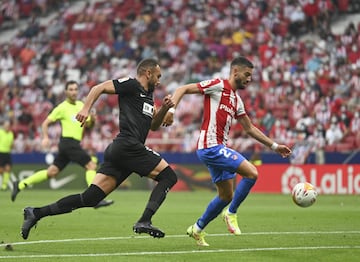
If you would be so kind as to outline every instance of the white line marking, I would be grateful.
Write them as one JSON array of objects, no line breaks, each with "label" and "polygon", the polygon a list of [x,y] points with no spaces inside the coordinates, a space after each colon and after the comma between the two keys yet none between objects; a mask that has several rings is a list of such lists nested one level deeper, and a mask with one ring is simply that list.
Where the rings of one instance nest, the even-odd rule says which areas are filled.
[{"label": "white line marking", "polygon": [[[68,242],[91,241],[98,241],[119,240],[140,239],[153,238],[147,235],[145,236],[133,235],[131,236],[108,237],[90,238],[67,239],[49,240],[40,240],[36,241],[16,242],[10,244],[12,245],[27,245],[31,244],[54,243]],[[264,235],[289,235],[318,234],[360,234],[360,231],[316,231],[314,232],[262,232],[242,233],[241,236]],[[185,234],[183,235],[166,235],[165,238],[190,238]],[[207,234],[208,237],[227,236],[234,236],[228,233],[226,234]],[[3,247],[10,243],[4,243],[0,245],[0,247]]]},{"label": "white line marking", "polygon": [[[0,256],[0,259],[9,259],[32,258],[44,258],[67,257],[108,257],[112,256],[114,257],[118,256],[159,255],[195,254],[196,253],[219,253],[240,252],[263,251],[271,251],[302,250],[306,250],[310,249],[314,250],[327,249],[360,249],[360,246],[355,245],[353,246],[345,245],[343,246],[330,246],[296,247],[278,247],[256,248],[230,249],[219,249],[187,250],[181,251],[147,252],[133,252],[111,253],[105,253],[73,254],[55,254],[33,255],[7,256]],[[118,240],[141,239],[152,238],[149,236],[142,236],[132,235],[134,236],[89,238],[70,239],[48,240],[44,240],[20,242],[11,243],[11,245],[26,245],[48,243],[75,242],[84,241],[105,241]],[[295,235],[314,234],[360,234],[360,231],[331,231],[327,232],[321,231],[315,232],[261,232],[243,233],[244,236],[269,235],[287,235],[291,234]],[[169,235],[165,238],[188,238],[188,236],[184,234],[185,235]],[[230,234],[208,234],[209,237],[228,236],[233,236]],[[5,247],[8,243],[2,243],[0,247]]]},{"label": "white line marking", "polygon": [[9,258],[7,259],[16,258],[16,259],[23,258],[47,258],[70,257],[98,257],[121,256],[129,256],[160,255],[173,255],[184,254],[207,253],[218,253],[241,252],[268,251],[276,251],[299,250],[306,250],[313,249],[311,250],[330,249],[360,249],[360,246],[320,246],[318,247],[280,247],[258,248],[231,249],[200,250],[186,250],[182,251],[148,252],[130,252],[116,253],[112,253],[80,254],[56,254],[40,255],[36,255],[4,256],[0,256],[0,258]]}]

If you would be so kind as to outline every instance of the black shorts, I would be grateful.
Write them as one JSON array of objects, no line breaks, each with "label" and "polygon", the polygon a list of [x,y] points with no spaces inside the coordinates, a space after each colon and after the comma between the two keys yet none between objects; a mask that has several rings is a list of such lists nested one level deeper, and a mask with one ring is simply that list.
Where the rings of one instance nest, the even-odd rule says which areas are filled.
[{"label": "black shorts", "polygon": [[0,153],[0,167],[5,167],[6,165],[10,165],[10,166],[12,165],[11,154],[9,153]]},{"label": "black shorts", "polygon": [[84,167],[91,161],[91,157],[89,155],[80,145],[80,141],[70,138],[66,138],[62,137],[60,140],[59,145],[58,144],[59,151],[54,160],[53,164],[59,168],[59,170],[63,170],[70,162],[74,162]]},{"label": "black shorts", "polygon": [[140,176],[145,176],[149,175],[160,162],[162,159],[160,155],[156,152],[147,147],[139,142],[129,141],[128,139],[120,138],[116,138],[106,149],[104,153],[104,161],[99,168],[98,172],[103,174],[115,177],[117,180],[118,184],[122,183],[132,172],[136,173]]}]

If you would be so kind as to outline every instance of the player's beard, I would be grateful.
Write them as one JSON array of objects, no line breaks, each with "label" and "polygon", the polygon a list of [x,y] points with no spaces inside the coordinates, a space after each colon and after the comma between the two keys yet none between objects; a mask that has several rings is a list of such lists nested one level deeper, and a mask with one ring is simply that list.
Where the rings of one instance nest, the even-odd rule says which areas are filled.
[{"label": "player's beard", "polygon": [[155,85],[153,84],[149,84],[148,87],[148,91],[152,93],[154,91],[155,87]]},{"label": "player's beard", "polygon": [[242,90],[246,88],[246,84],[245,84],[240,80],[242,79],[237,79],[235,80],[236,88]]},{"label": "player's beard", "polygon": [[148,84],[148,91],[152,93],[152,91],[153,93],[157,85],[155,83],[151,82],[150,82]]},{"label": "player's beard", "polygon": [[77,95],[72,95],[71,98],[72,102],[76,102],[77,98],[78,95],[76,94]]},{"label": "player's beard", "polygon": [[69,95],[68,94],[67,99],[71,104],[74,104],[75,103],[77,99],[77,95]]}]

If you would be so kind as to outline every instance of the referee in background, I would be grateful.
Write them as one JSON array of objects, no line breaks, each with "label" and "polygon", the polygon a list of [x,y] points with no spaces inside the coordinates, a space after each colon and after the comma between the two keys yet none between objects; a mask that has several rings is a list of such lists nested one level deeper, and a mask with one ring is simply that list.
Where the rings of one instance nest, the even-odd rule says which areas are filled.
[{"label": "referee in background", "polygon": [[[58,153],[51,165],[46,169],[38,171],[31,176],[19,181],[13,182],[13,188],[11,196],[11,200],[14,201],[19,192],[27,187],[44,181],[57,176],[70,162],[74,162],[80,165],[86,169],[85,175],[87,184],[90,186],[95,176],[97,164],[91,160],[90,156],[80,145],[83,135],[84,129],[80,126],[75,117],[77,113],[83,106],[83,102],[77,99],[79,91],[79,84],[75,81],[68,81],[65,85],[65,89],[66,99],[52,110],[51,112],[42,124],[42,133],[43,137],[42,144],[43,148],[48,148],[50,144],[48,130],[48,126],[58,121],[60,122],[62,128],[62,132],[59,144],[58,145]],[[93,128],[95,121],[95,115],[90,113],[85,126],[88,128]],[[113,204],[113,200],[102,200],[93,208],[97,208]]]}]

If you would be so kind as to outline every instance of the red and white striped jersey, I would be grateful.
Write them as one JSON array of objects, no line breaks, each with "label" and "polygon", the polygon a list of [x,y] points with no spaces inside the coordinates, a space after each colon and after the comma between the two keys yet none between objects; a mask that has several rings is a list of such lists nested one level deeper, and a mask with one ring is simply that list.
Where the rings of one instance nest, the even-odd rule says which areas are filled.
[{"label": "red and white striped jersey", "polygon": [[198,144],[198,149],[209,148],[221,144],[226,145],[233,117],[236,119],[246,114],[243,102],[239,95],[231,88],[229,81],[217,78],[217,79],[208,80],[200,82],[197,85],[203,95],[204,93],[204,108],[203,119]]}]

